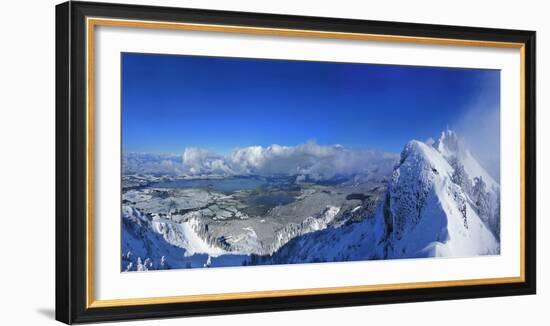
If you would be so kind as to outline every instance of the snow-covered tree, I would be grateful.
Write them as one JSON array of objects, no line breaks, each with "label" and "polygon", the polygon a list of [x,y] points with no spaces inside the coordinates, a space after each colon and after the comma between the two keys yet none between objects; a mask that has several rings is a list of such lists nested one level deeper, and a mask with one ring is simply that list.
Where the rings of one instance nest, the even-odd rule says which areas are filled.
[{"label": "snow-covered tree", "polygon": [[463,219],[465,229],[469,229],[468,223],[467,204],[466,206],[467,201],[466,196],[464,192],[458,184],[450,184],[448,191],[452,196],[457,206],[456,206],[461,214]]},{"label": "snow-covered tree", "polygon": [[204,263],[203,267],[211,267],[211,256],[209,255],[207,260],[205,264]]},{"label": "snow-covered tree", "polygon": [[492,212],[491,202],[490,195],[487,189],[486,183],[484,182],[482,176],[478,177],[475,177],[471,195],[475,205],[475,209],[477,213],[484,222],[489,226],[489,221],[491,220]]},{"label": "snow-covered tree", "polygon": [[153,263],[151,259],[150,258],[146,258],[144,262],[144,265],[147,271],[148,270],[153,269]]},{"label": "snow-covered tree", "polygon": [[450,165],[453,167],[453,173],[451,177],[453,183],[458,184],[467,195],[471,194],[472,189],[472,185],[469,176],[465,170],[464,166],[460,162],[454,155],[448,160]]},{"label": "snow-covered tree", "polygon": [[148,270],[147,266],[148,260],[145,260],[145,263],[143,263],[141,257],[138,257],[137,261],[136,270],[139,271],[146,271]]},{"label": "snow-covered tree", "polygon": [[493,231],[494,235],[499,239],[500,239],[500,191],[496,191],[496,198],[494,204],[494,210],[493,217],[491,221],[490,227]]}]

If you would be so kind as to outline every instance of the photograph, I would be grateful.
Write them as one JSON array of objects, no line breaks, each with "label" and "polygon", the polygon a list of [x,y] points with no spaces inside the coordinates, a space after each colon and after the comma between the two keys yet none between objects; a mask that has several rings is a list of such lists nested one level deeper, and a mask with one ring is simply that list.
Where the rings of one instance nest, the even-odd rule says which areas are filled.
[{"label": "photograph", "polygon": [[[319,4],[320,8],[284,6],[281,11],[249,6],[148,4],[66,1],[55,6],[55,38],[31,38],[55,46],[55,68],[51,55],[39,66],[55,81],[55,100],[29,106],[42,113],[45,103],[55,103],[55,132],[29,133],[46,120],[23,110],[7,110],[23,114],[30,146],[17,146],[5,153],[34,153],[38,139],[55,138],[55,190],[40,192],[55,197],[55,224],[36,226],[37,233],[49,227],[55,240],[55,275],[41,272],[41,286],[55,286],[55,308],[50,317],[66,324],[151,319],[179,323],[174,317],[199,317],[214,324],[247,324],[238,314],[259,315],[250,324],[265,323],[265,315],[290,310],[305,310],[287,315],[294,322],[336,323],[363,318],[365,311],[373,322],[387,322],[389,310],[413,307],[416,313],[389,313],[399,324],[415,318],[429,324],[456,315],[464,325],[471,314],[486,324],[511,321],[502,311],[514,312],[512,317],[536,319],[542,301],[534,298],[538,292],[537,233],[537,148],[541,145],[537,131],[537,58],[545,58],[537,39],[545,11],[499,5],[499,15],[491,14],[496,6],[459,6],[450,11],[431,6],[387,6],[386,15],[358,3]],[[5,188],[22,198],[14,217],[37,200],[28,196],[29,183],[20,179],[35,170],[36,158],[23,174],[12,173],[19,186]],[[9,251],[52,262],[52,258],[35,250],[47,248],[44,238],[25,236],[32,248]],[[527,300],[530,311],[517,313],[518,300]],[[18,273],[45,266],[34,258],[34,268],[6,269]],[[450,307],[434,309],[428,301],[447,301]],[[12,64],[26,85],[34,81]],[[17,103],[34,100],[33,96],[16,96]],[[457,309],[483,313],[455,315]],[[41,56],[24,64],[44,61]],[[17,157],[4,160],[21,164]],[[307,317],[305,309],[318,317]]]},{"label": "photograph", "polygon": [[500,255],[501,71],[491,69],[294,60],[123,52],[121,56],[121,225],[120,264],[121,272],[288,264],[345,263],[399,259],[433,259]]}]

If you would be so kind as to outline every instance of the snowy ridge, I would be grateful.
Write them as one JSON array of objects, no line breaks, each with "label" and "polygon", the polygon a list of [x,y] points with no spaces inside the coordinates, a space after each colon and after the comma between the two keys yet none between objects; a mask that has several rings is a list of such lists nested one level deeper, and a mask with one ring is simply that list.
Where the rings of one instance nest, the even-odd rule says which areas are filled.
[{"label": "snowy ridge", "polygon": [[140,213],[137,209],[127,206],[123,206],[122,211],[122,248],[121,271],[143,271],[151,269],[161,269],[176,268],[179,266],[171,264],[178,262],[184,253],[181,248],[172,245],[165,241],[161,235],[154,232],[150,229],[151,222],[150,218]]},{"label": "snowy ridge", "polygon": [[384,243],[385,229],[381,209],[373,215],[357,223],[330,226],[325,229],[296,237],[283,246],[273,254],[268,256],[252,256],[251,260],[253,264],[290,264],[320,262],[385,259],[384,246],[379,244]]},{"label": "snowy ridge", "polygon": [[441,135],[438,141],[433,145],[437,150],[451,165],[454,170],[453,178],[455,183],[459,184],[466,194],[470,204],[482,220],[491,230],[496,237],[500,237],[500,186],[472,155],[458,135],[453,130],[446,130]]},{"label": "snowy ridge", "polygon": [[412,141],[405,147],[400,165],[395,170],[388,194],[389,198],[388,205],[385,210],[385,219],[389,225],[391,233],[387,243],[388,249],[388,256],[394,258],[404,257],[461,256],[469,256],[495,254],[499,254],[499,244],[495,237],[489,229],[482,221],[470,203],[467,193],[458,185],[452,182],[454,170],[441,153],[434,148],[417,141]]},{"label": "snowy ridge", "polygon": [[122,210],[122,221],[123,225],[121,271],[139,271],[218,266],[239,265],[249,257],[235,252],[231,253],[213,245],[199,235],[196,230],[198,227],[196,221],[192,219],[181,223],[171,221],[155,215],[151,216],[142,214],[139,210],[125,205]]},{"label": "snowy ridge", "polygon": [[276,237],[276,241],[266,248],[262,250],[261,254],[271,254],[275,252],[284,245],[294,238],[308,233],[326,229],[340,211],[340,207],[327,206],[323,213],[318,216],[314,217],[311,216],[307,218],[300,224],[293,224],[285,226],[285,227],[277,232]]},{"label": "snowy ridge", "polygon": [[134,270],[143,271],[156,269],[173,268],[214,266],[219,265],[224,267],[229,256],[234,257],[229,259],[230,263],[245,264],[250,254],[269,254],[274,252],[293,238],[312,232],[325,229],[333,220],[340,210],[339,207],[328,206],[321,215],[307,218],[300,224],[293,224],[278,231],[276,235],[276,242],[267,246],[257,240],[257,236],[252,228],[247,228],[248,234],[247,239],[239,239],[249,243],[249,252],[226,250],[223,243],[211,237],[206,226],[202,224],[194,212],[183,215],[169,215],[162,217],[157,214],[144,215],[137,209],[124,205],[123,210],[123,229],[126,233],[123,237],[123,244],[122,271]]},{"label": "snowy ridge", "polygon": [[213,257],[217,257],[221,255],[230,253],[214,245],[198,234],[201,227],[199,218],[189,218],[185,221],[177,222],[162,218],[156,215],[153,218],[151,225],[152,230],[157,233],[162,235],[167,242],[185,250],[184,254],[186,257],[191,256],[197,253],[206,254]]}]

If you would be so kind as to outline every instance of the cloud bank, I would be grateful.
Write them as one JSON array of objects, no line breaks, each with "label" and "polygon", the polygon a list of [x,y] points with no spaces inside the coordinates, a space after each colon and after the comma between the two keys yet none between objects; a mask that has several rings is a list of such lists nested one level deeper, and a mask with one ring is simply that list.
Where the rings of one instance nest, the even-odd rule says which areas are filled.
[{"label": "cloud bank", "polygon": [[497,106],[492,107],[484,103],[480,103],[471,107],[471,109],[455,123],[454,128],[463,138],[465,143],[473,155],[494,179],[500,181],[500,137],[500,108]]},{"label": "cloud bank", "polygon": [[277,175],[296,176],[300,179],[323,180],[329,180],[336,177],[375,173],[390,174],[398,158],[397,154],[361,149],[353,149],[338,145],[320,145],[315,142],[311,141],[297,146],[283,146],[275,144],[267,147],[253,146],[235,149],[227,155],[221,155],[199,148],[186,148],[181,157],[140,154],[129,154],[123,156],[123,170],[125,174],[145,173],[195,176],[204,175],[250,175],[273,176]]}]

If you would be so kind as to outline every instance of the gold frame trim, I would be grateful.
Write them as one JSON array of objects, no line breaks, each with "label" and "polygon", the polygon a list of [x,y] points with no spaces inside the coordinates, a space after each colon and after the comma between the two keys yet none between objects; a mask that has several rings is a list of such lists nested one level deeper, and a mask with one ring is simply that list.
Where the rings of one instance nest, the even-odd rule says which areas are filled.
[{"label": "gold frame trim", "polygon": [[[261,298],[364,292],[424,288],[431,288],[513,283],[525,283],[525,44],[521,43],[454,39],[374,34],[351,33],[294,29],[271,28],[225,25],[133,20],[87,17],[86,22],[86,97],[87,137],[86,141],[87,165],[86,195],[87,199],[86,232],[86,308],[97,308],[157,304]],[[94,136],[94,32],[96,26],[107,26],[179,30],[209,32],[237,33],[295,37],[307,37],[388,42],[401,42],[419,44],[505,48],[519,49],[520,54],[520,198],[520,277],[511,277],[421,282],[333,287],[263,291],[195,295],[99,300],[94,298]]]}]

